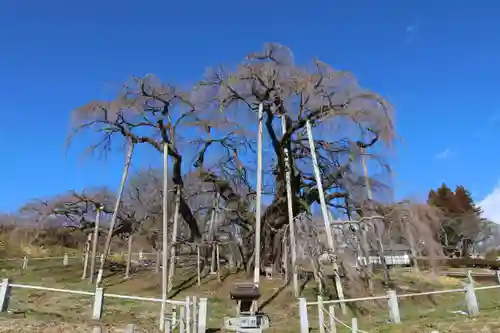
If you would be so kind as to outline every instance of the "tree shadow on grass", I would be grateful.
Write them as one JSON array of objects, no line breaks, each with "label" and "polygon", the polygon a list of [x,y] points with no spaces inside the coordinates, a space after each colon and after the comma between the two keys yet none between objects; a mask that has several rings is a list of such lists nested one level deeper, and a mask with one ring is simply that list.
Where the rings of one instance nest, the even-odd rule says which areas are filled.
[{"label": "tree shadow on grass", "polygon": [[312,277],[310,275],[306,275],[304,282],[303,282],[299,288],[299,294],[300,296],[303,292],[306,286],[312,279]]},{"label": "tree shadow on grass", "polygon": [[[197,285],[197,273],[195,274],[188,277],[188,278],[181,282],[179,284],[172,288],[172,294],[168,297],[172,298],[176,296],[181,293],[181,292],[186,290]],[[200,281],[201,281],[206,278],[209,274],[210,273],[207,273],[200,277]]]},{"label": "tree shadow on grass", "polygon": [[176,296],[181,292],[194,286],[197,282],[197,274],[195,274],[190,276],[180,283],[172,288],[173,293],[169,296],[172,298]]},{"label": "tree shadow on grass", "polygon": [[263,311],[263,309],[278,297],[281,293],[288,285],[288,283],[285,284],[277,289],[272,295],[259,306],[258,310],[259,312]]},{"label": "tree shadow on grass", "polygon": [[233,273],[231,269],[227,269],[225,270],[225,274],[221,276],[221,282],[223,282],[229,277],[233,275],[238,275],[241,270],[240,266],[239,268],[238,266],[235,271]]}]

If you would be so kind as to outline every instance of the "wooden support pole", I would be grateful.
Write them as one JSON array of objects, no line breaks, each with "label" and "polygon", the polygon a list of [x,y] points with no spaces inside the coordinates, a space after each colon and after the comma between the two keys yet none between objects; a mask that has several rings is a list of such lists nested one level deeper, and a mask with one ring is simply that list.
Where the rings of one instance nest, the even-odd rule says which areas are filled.
[{"label": "wooden support pole", "polygon": [[410,247],[411,257],[413,265],[413,267],[416,273],[420,272],[417,258],[418,257],[416,247],[416,243],[414,238],[413,231],[411,228],[412,224],[410,223],[410,219],[405,219],[404,224],[405,229],[408,240]]},{"label": "wooden support pole", "polygon": [[315,147],[310,121],[306,121],[306,126],[309,143],[314,172],[315,176],[316,184],[318,190],[322,215],[324,223],[327,242],[329,248],[333,253],[335,246],[334,248],[334,243],[328,213],[322,182]]},{"label": "wooden support pole", "polygon": [[[317,157],[316,153],[315,144],[312,132],[310,121],[306,121],[306,126],[311,155],[315,177],[317,187],[320,201],[321,210],[326,232],[328,246],[330,251],[329,255],[333,256],[335,251],[335,246],[333,238],[331,224],[325,198]],[[344,295],[342,286],[336,265],[336,262],[334,262],[335,267],[335,283],[339,300],[344,300]],[[340,302],[343,313],[347,312],[346,306],[344,302]]]},{"label": "wooden support pole", "polygon": [[180,188],[178,185],[176,189],[175,199],[174,218],[173,222],[172,239],[172,243],[170,247],[170,263],[168,279],[168,291],[170,292],[172,288],[173,284],[173,279],[175,268],[177,234],[179,214],[180,198]]},{"label": "wooden support pole", "polygon": [[288,249],[286,236],[283,241],[284,252],[283,259],[283,264],[285,284],[288,284],[289,280],[289,274],[288,267],[289,269],[288,262]]},{"label": "wooden support pole", "polygon": [[159,273],[161,262],[161,250],[159,249],[157,250],[156,251],[156,255],[155,272],[158,273]]},{"label": "wooden support pole", "polygon": [[167,268],[168,262],[168,144],[166,141],[163,145],[163,219],[162,242],[163,246],[162,267],[162,298],[160,318],[160,331],[164,331],[165,327],[166,311],[167,302],[168,286],[168,266]]},{"label": "wooden support pole", "polygon": [[[211,247],[210,270],[210,274],[214,274],[215,272],[215,250],[213,244]],[[215,209],[213,209],[211,213],[211,215],[209,227],[209,233],[208,237],[209,240],[213,240],[212,234],[213,232],[213,225],[215,217]],[[204,257],[206,261],[208,258],[208,253],[207,255],[205,251]]]},{"label": "wooden support pole", "polygon": [[[262,188],[262,161],[263,139],[263,103],[261,102],[258,107],[258,119],[257,142],[257,171],[255,211],[254,247],[254,274],[253,278],[255,286],[259,288],[260,279],[261,257],[261,222]],[[258,300],[252,301],[251,312],[254,313],[258,310]]]},{"label": "wooden support pole", "polygon": [[105,264],[105,260],[109,253],[112,238],[117,219],[122,197],[130,166],[133,154],[134,147],[134,143],[130,140],[128,147],[125,163],[119,190],[118,192],[116,201],[107,236],[104,248],[103,255],[103,259],[100,264],[98,275],[98,279],[96,281],[96,287],[101,283],[100,278],[102,278],[104,268]]},{"label": "wooden support pole", "polygon": [[88,266],[89,260],[90,250],[90,246],[92,238],[92,234],[88,234],[87,236],[87,240],[85,245],[84,256],[83,269],[82,276],[82,280],[86,279],[87,275]]},{"label": "wooden support pole", "polygon": [[[220,193],[217,193],[214,208],[212,211],[209,229],[209,237],[210,241],[215,242],[216,240],[214,228],[215,223],[218,221],[218,214],[220,199]],[[210,274],[215,274],[215,270],[216,268],[215,264],[216,256],[216,249],[214,244],[212,244],[211,251],[211,257]]]},{"label": "wooden support pole", "polygon": [[472,272],[471,269],[467,269],[467,278],[470,284],[474,285],[474,280],[472,276]]},{"label": "wooden support pole", "polygon": [[96,207],[96,213],[94,229],[93,236],[92,251],[90,261],[91,262],[90,269],[89,280],[89,284],[92,284],[95,272],[97,250],[98,248],[98,239],[100,224],[100,218],[101,206],[99,205],[97,206]]},{"label": "wooden support pole", "polygon": [[[389,274],[387,265],[385,259],[385,252],[382,240],[382,234],[377,220],[374,220],[373,223],[374,232],[377,238],[376,242],[378,249],[380,261],[383,267],[384,275],[384,281],[387,283],[389,280]],[[367,195],[368,200],[372,201],[373,198],[372,193],[371,186],[369,178],[368,170],[365,157],[365,148],[360,148],[361,154],[362,165],[364,173],[364,177]]]},{"label": "wooden support pole", "polygon": [[261,207],[262,185],[262,160],[263,138],[263,103],[260,103],[258,107],[258,120],[257,143],[257,172],[256,199],[255,216],[256,220],[255,225],[255,237],[254,260],[255,258],[254,267],[254,282],[256,286],[259,286],[260,278],[260,262],[261,240]]},{"label": "wooden support pole", "polygon": [[132,250],[133,238],[133,234],[129,234],[128,239],[127,255],[126,270],[125,275],[125,279],[128,279],[130,275],[131,264],[132,256]]},{"label": "wooden support pole", "polygon": [[[291,183],[291,179],[292,167],[290,161],[289,153],[288,149],[285,144],[284,151],[285,164],[286,174],[286,184],[287,200],[288,220],[289,227],[290,245],[291,255],[292,275],[292,283],[294,296],[297,298],[299,295],[298,274],[297,270],[296,249],[296,245],[295,228],[293,208],[293,196]],[[281,118],[282,122],[282,129],[283,135],[287,132],[286,120],[286,116],[282,114]]]},{"label": "wooden support pole", "polygon": [[220,264],[220,260],[219,245],[217,242],[215,246],[216,252],[216,263],[217,275],[217,279],[220,284],[221,280]]},{"label": "wooden support pole", "polygon": [[197,283],[199,287],[201,284],[201,270],[200,253],[200,249],[199,245],[196,246],[197,256]]}]

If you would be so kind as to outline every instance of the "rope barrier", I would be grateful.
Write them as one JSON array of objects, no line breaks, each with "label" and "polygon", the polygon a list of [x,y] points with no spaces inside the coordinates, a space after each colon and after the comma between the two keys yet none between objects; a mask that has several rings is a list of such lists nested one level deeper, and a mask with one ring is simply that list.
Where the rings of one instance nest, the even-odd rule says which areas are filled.
[{"label": "rope barrier", "polygon": [[[329,317],[330,318],[334,320],[334,321],[340,324],[346,328],[352,331],[353,328],[336,317],[331,315],[329,311],[328,311],[323,307],[322,306],[322,311],[327,313]],[[358,328],[357,331],[359,333],[369,333],[369,332],[362,330]],[[331,333],[331,330],[326,326],[324,327],[327,328],[328,328]]]}]

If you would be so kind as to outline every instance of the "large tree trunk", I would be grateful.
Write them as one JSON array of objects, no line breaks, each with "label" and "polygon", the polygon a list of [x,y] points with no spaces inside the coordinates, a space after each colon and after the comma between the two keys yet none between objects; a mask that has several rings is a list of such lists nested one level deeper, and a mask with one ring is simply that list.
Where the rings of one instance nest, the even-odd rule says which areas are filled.
[{"label": "large tree trunk", "polygon": [[172,178],[175,185],[179,188],[180,192],[179,203],[179,212],[183,219],[187,224],[190,230],[191,235],[190,236],[191,240],[200,240],[202,236],[196,219],[183,194],[183,190],[184,186],[182,176],[182,160],[181,156],[175,156],[173,163],[173,169],[172,167],[173,174]]}]

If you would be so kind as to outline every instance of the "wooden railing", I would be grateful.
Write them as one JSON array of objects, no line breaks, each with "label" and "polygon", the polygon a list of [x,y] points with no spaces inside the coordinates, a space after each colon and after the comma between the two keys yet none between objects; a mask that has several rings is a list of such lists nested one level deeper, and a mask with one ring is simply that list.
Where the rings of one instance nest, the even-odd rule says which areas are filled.
[{"label": "wooden railing", "polygon": [[[3,279],[0,288],[0,312],[7,312],[11,295],[12,288],[38,290],[86,296],[90,296],[94,298],[92,310],[92,319],[99,320],[103,317],[103,310],[104,298],[110,298],[150,302],[162,303],[162,299],[128,295],[113,294],[104,292],[104,288],[96,288],[94,292],[77,290],[54,288],[39,286],[10,283],[8,279]],[[164,326],[173,330],[174,327],[178,327],[180,332],[185,333],[206,333],[206,327],[207,303],[207,298],[199,298],[197,301],[195,297],[186,296],[185,300],[178,300],[168,299],[166,303],[179,307],[178,318],[176,314],[166,319],[169,323]]]},{"label": "wooden railing", "polygon": [[[500,285],[475,287],[469,270],[469,282],[461,288],[415,293],[398,294],[393,290],[388,290],[386,295],[375,296],[338,300],[323,300],[322,296],[317,296],[317,301],[308,301],[304,298],[299,298],[300,333],[309,333],[309,328],[308,307],[312,306],[317,307],[315,310],[318,314],[319,333],[336,332],[336,323],[348,327],[352,332],[365,333],[368,332],[358,329],[357,319],[353,317],[351,323],[347,324],[340,320],[335,314],[334,305],[343,303],[367,301],[387,300],[388,308],[388,315],[391,323],[396,324],[401,323],[401,319],[398,299],[403,298],[444,294],[453,293],[464,293],[465,302],[467,306],[467,313],[471,316],[476,316],[479,312],[479,307],[475,291],[483,290],[500,289]],[[330,318],[326,324],[325,317]]]}]

